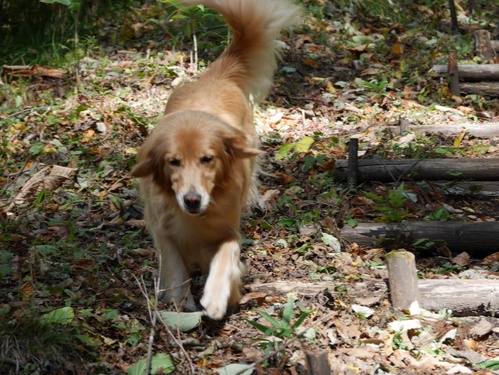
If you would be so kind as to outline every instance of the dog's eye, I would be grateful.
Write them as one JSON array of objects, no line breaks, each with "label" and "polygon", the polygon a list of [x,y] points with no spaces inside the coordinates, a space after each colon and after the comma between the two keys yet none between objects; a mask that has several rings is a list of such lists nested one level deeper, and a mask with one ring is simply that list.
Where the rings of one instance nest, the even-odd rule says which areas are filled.
[{"label": "dog's eye", "polygon": [[213,159],[213,157],[211,156],[205,156],[203,157],[202,157],[200,161],[201,161],[201,164],[209,164]]},{"label": "dog's eye", "polygon": [[173,158],[168,161],[171,166],[176,167],[180,167],[181,163],[179,159]]}]

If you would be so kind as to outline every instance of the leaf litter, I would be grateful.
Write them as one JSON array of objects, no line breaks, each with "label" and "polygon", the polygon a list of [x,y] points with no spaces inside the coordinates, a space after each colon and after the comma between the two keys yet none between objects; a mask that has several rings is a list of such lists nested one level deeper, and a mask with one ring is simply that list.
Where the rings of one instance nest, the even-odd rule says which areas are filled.
[{"label": "leaf litter", "polygon": [[[346,243],[338,233],[341,226],[401,215],[405,221],[424,218],[443,207],[453,220],[496,221],[499,204],[497,197],[480,194],[447,194],[444,188],[407,181],[404,185],[418,200],[397,196],[402,207],[388,205],[400,184],[366,184],[356,192],[333,182],[334,161],[347,157],[347,138],[358,137],[364,157],[404,158],[433,152],[434,156],[498,157],[497,138],[479,139],[461,131],[453,136],[410,131],[410,126],[462,123],[483,113],[479,99],[451,100],[445,85],[420,76],[421,83],[385,82],[382,77],[388,65],[399,66],[401,56],[417,52],[411,44],[395,41],[386,60],[371,48],[382,31],[373,25],[374,34],[357,30],[348,47],[343,47],[339,24],[329,19],[322,22],[331,37],[330,45],[322,45],[301,33],[282,40],[293,49],[286,50],[272,95],[257,111],[256,121],[265,155],[260,208],[247,213],[242,223],[245,250],[243,256],[247,267],[246,290],[238,311],[222,323],[172,313],[185,328],[172,324],[175,341],[160,324],[155,327],[152,362],[156,372],[211,373],[303,374],[306,367],[305,354],[312,351],[327,351],[332,374],[439,374],[494,373],[499,355],[499,323],[496,317],[456,317],[449,311],[395,312],[390,306],[386,286],[387,274],[383,256],[390,249]],[[9,79],[2,85],[2,165],[0,205],[2,210],[0,268],[2,279],[1,313],[10,324],[36,318],[57,326],[68,338],[69,353],[21,355],[9,352],[9,325],[2,325],[1,357],[12,356],[4,367],[50,364],[49,373],[144,373],[151,322],[147,304],[136,281],[141,276],[147,291],[152,295],[155,264],[152,242],[144,227],[136,184],[129,176],[136,151],[162,111],[171,89],[194,74],[189,63],[171,51],[156,57],[145,53],[116,51],[107,62],[98,57],[87,57],[80,61],[82,92],[74,96],[60,81],[67,73],[43,67],[3,72]],[[472,271],[480,277],[498,278],[497,253],[485,256],[415,246],[420,274],[428,278],[459,278],[463,271]],[[433,102],[434,97],[418,100],[425,84],[443,93],[445,106]],[[279,326],[304,311],[308,312],[297,327]],[[8,99],[19,95],[19,76],[29,83],[22,101]],[[287,331],[281,338],[263,328],[272,323]],[[20,341],[17,352],[27,351]],[[34,80],[33,69],[43,73]],[[40,98],[51,98],[50,107]],[[383,210],[375,210],[374,198]],[[356,76],[377,78],[364,81]],[[147,74],[137,74],[145,66]],[[61,311],[66,318],[58,322]]]}]

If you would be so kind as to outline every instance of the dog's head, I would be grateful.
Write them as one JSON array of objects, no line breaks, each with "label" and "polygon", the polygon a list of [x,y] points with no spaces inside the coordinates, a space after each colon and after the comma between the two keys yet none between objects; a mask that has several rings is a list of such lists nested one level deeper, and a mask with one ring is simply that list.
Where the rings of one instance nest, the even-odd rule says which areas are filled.
[{"label": "dog's head", "polygon": [[156,128],[141,148],[138,155],[138,162],[132,171],[132,176],[137,177],[152,176],[153,181],[164,191],[175,195],[178,206],[186,213],[194,215],[200,215],[204,213],[210,204],[214,188],[223,188],[227,181],[233,173],[234,164],[238,159],[251,158],[261,154],[259,150],[249,146],[245,136],[242,132],[228,125],[216,117],[205,112],[188,110],[167,115],[160,120]]}]

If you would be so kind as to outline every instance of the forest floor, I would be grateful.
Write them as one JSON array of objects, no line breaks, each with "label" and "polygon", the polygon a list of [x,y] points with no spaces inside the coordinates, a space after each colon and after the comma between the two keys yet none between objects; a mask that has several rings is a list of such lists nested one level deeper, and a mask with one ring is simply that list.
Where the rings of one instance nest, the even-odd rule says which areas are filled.
[{"label": "forest floor", "polygon": [[[490,312],[481,316],[459,316],[452,311],[396,311],[391,305],[387,288],[379,289],[380,282],[388,283],[385,253],[402,247],[415,253],[419,278],[499,280],[499,247],[461,253],[430,240],[407,243],[361,245],[344,240],[338,230],[364,222],[401,223],[416,221],[496,222],[499,218],[499,195],[476,182],[463,189],[453,183],[414,180],[409,177],[388,183],[366,182],[353,189],[334,179],[336,160],[347,159],[349,138],[358,138],[361,158],[395,159],[449,158],[449,169],[457,158],[499,158],[499,136],[480,138],[465,132],[447,134],[410,130],[416,126],[498,123],[499,101],[474,95],[453,98],[445,80],[428,74],[433,63],[445,63],[447,45],[471,43],[472,23],[463,28],[461,37],[451,35],[445,22],[437,24],[443,32],[423,24],[385,26],[374,20],[353,21],[331,8],[329,16],[308,18],[295,33],[284,33],[282,58],[271,95],[255,110],[255,121],[264,149],[260,207],[248,211],[242,220],[243,256],[248,271],[240,309],[222,322],[186,320],[184,330],[168,328],[159,320],[152,324],[147,296],[152,299],[156,258],[151,239],[145,228],[136,181],[129,176],[137,151],[152,128],[173,89],[199,72],[188,54],[146,45],[148,28],[132,18],[137,48],[108,49],[106,54],[89,53],[78,61],[78,71],[40,66],[23,70],[3,69],[0,86],[0,211],[0,372],[26,374],[141,374],[150,344],[157,373],[216,373],[225,366],[227,375],[250,369],[233,365],[254,365],[258,374],[305,374],[307,354],[326,352],[333,374],[493,374],[499,370],[499,320]],[[213,61],[223,48],[199,51],[205,61]],[[440,18],[439,12],[423,6],[416,10],[429,19]],[[264,332],[248,321],[276,328]],[[470,47],[464,46],[461,58],[471,58]],[[156,331],[151,345],[148,340],[153,324]],[[134,14],[150,12],[148,4]],[[182,315],[179,320],[199,317]]]}]

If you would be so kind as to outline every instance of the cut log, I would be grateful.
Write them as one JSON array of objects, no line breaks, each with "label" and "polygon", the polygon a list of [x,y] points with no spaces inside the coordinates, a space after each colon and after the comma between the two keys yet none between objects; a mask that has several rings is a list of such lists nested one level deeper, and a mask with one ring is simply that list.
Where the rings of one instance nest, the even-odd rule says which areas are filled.
[{"label": "cut log", "polygon": [[395,134],[401,134],[405,131],[409,131],[433,134],[459,135],[462,130],[465,129],[469,135],[479,138],[490,138],[499,136],[499,122],[491,122],[489,123],[463,123],[439,125],[420,125],[398,126],[383,127],[383,129],[389,129]]},{"label": "cut log", "polygon": [[373,246],[377,247],[397,242],[397,246],[412,245],[418,240],[426,239],[435,243],[436,246],[446,245],[453,252],[459,252],[466,251],[470,253],[473,252],[481,254],[499,252],[499,246],[498,235],[499,231],[499,222],[408,222],[399,224],[359,223],[355,228],[345,227],[340,230],[340,233],[343,238],[353,243],[368,247]]},{"label": "cut log", "polygon": [[305,297],[312,297],[317,295],[326,291],[334,296],[340,288],[342,291],[347,290],[347,294],[349,298],[358,299],[371,299],[377,303],[387,295],[388,286],[386,281],[379,280],[368,282],[340,283],[342,282],[313,282],[294,280],[286,280],[260,284],[250,284],[245,286],[251,293],[261,293],[271,295],[285,295],[289,293],[296,293],[300,296]]},{"label": "cut log", "polygon": [[[499,81],[499,64],[486,64],[466,65],[462,65],[458,65],[458,73],[461,80],[472,82],[475,81]],[[432,67],[431,71],[436,73],[440,76],[445,77],[449,74],[449,69],[447,65],[436,65]]]},{"label": "cut log", "polygon": [[408,310],[414,302],[420,303],[420,296],[418,286],[418,278],[416,268],[415,257],[413,253],[403,250],[396,250],[388,253],[385,257],[389,274],[390,297],[394,308],[402,310]]},{"label": "cut log", "polygon": [[476,315],[489,314],[499,309],[499,280],[487,279],[443,279],[435,280],[430,279],[419,281],[419,288],[422,299],[421,304],[423,308],[434,311],[438,311],[444,309],[451,309],[455,315]]},{"label": "cut log", "polygon": [[[358,161],[358,182],[374,181],[387,182],[395,182],[403,179],[420,180],[464,180],[487,181],[499,181],[499,159],[479,159],[458,158],[454,159],[406,159],[402,160],[364,159]],[[336,181],[346,181],[348,174],[348,160],[337,160],[335,164],[335,173],[334,177]]]},{"label": "cut log", "polygon": [[[499,280],[491,279],[423,279],[418,282],[420,297],[420,306],[428,310],[437,311],[445,309],[451,309],[454,316],[479,315],[495,314],[499,309]],[[261,284],[251,284],[246,286],[250,291],[272,295],[285,295],[291,292],[298,293],[303,297],[315,297],[321,293],[327,292],[333,296],[337,296],[346,291],[346,297],[355,300],[353,301],[371,299],[373,292],[385,297],[388,293],[388,288],[386,282],[380,281],[353,283],[329,282],[308,282],[287,280]],[[341,288],[341,292],[336,291]]]},{"label": "cut log", "polygon": [[460,89],[463,94],[474,94],[489,97],[495,97],[493,98],[499,97],[499,82],[485,81],[484,81],[474,83],[470,82],[460,82]]}]

